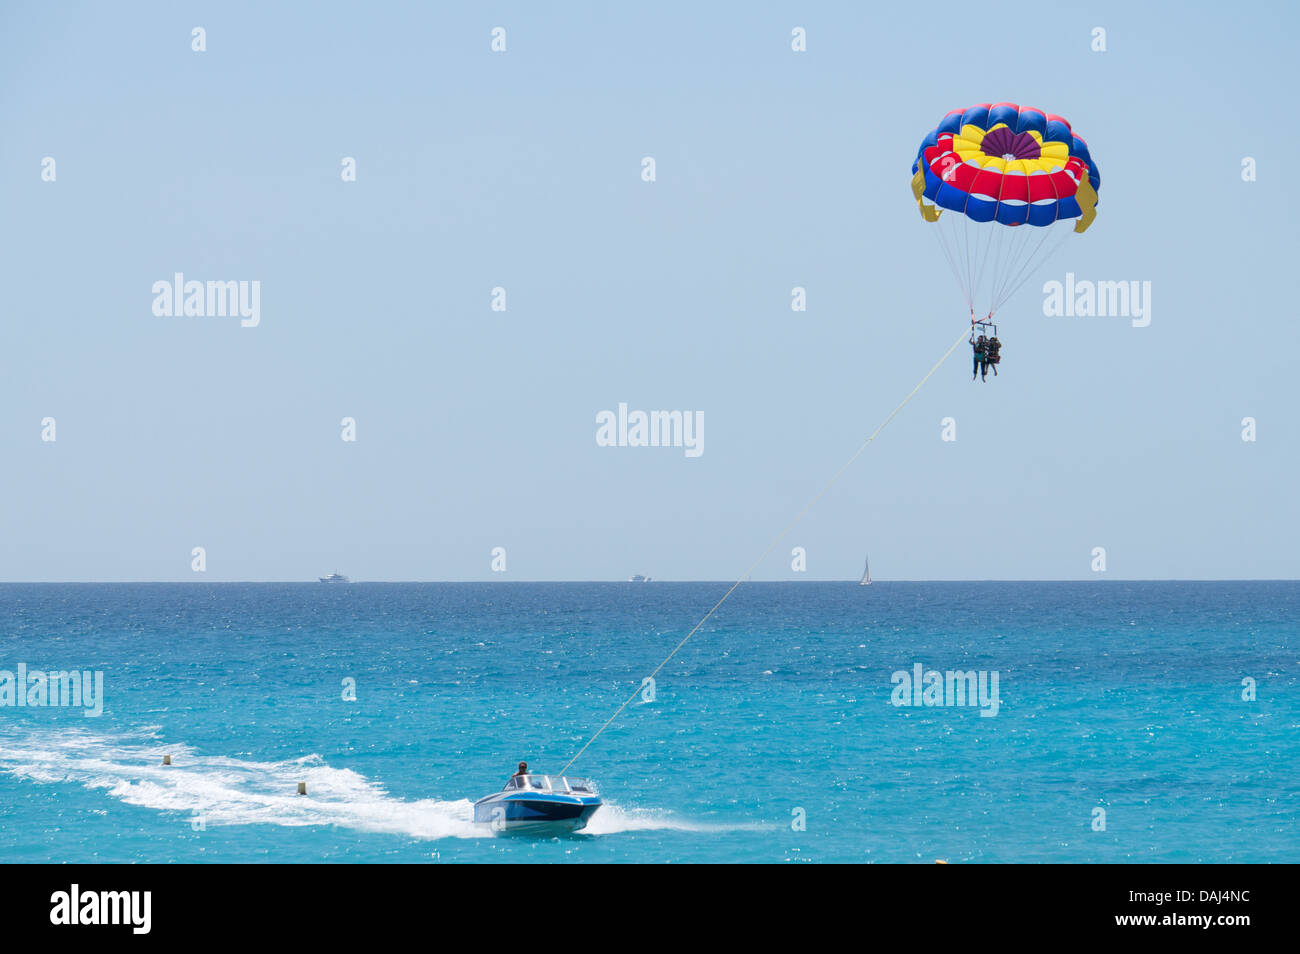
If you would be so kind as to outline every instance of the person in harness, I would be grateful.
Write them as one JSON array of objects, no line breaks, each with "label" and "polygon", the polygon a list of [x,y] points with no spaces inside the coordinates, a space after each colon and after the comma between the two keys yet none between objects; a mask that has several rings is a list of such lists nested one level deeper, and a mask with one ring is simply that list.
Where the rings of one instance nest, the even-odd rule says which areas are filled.
[{"label": "person in harness", "polygon": [[987,361],[988,365],[992,366],[995,376],[997,376],[997,365],[1000,361],[1000,350],[1001,344],[995,333],[987,342]]},{"label": "person in harness", "polygon": [[988,352],[988,339],[982,332],[976,339],[973,329],[970,343],[973,349],[972,381],[978,375],[982,367],[987,372]]}]

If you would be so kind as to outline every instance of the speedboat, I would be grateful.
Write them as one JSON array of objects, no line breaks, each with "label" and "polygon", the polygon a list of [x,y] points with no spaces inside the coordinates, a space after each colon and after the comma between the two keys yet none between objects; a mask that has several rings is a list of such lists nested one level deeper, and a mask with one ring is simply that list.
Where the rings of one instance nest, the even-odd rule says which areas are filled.
[{"label": "speedboat", "polygon": [[509,780],[501,791],[478,800],[474,805],[474,821],[499,831],[544,833],[551,832],[574,832],[582,830],[602,803],[595,786],[590,780],[546,775],[516,775]]}]

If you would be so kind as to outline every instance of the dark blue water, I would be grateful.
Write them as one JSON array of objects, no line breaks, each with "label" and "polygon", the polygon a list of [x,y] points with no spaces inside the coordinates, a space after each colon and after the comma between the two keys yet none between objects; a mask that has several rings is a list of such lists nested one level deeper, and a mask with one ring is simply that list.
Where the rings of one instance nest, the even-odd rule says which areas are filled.
[{"label": "dark blue water", "polygon": [[[779,583],[744,585],[659,675],[654,702],[635,701],[570,770],[596,779],[607,802],[585,835],[555,839],[496,836],[471,824],[470,801],[498,788],[521,758],[540,771],[557,771],[726,590],[726,584],[0,584],[0,670],[99,670],[105,679],[102,716],[69,707],[0,707],[0,836],[10,861],[934,861],[1295,861],[1300,853],[1300,642],[1297,638],[1300,583],[1089,583]],[[997,673],[998,705],[894,706],[892,674],[924,668]],[[355,702],[343,698],[348,679],[355,680]]]}]

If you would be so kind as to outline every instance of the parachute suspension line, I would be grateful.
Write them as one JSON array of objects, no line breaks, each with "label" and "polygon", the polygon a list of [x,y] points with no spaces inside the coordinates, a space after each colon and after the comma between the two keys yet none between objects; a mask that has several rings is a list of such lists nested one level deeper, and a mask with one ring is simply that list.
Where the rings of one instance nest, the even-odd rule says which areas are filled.
[{"label": "parachute suspension line", "polygon": [[[979,274],[988,274],[985,269],[988,262],[990,252],[996,244],[1000,249],[1000,237],[999,230],[991,230],[992,233],[985,243],[984,251],[984,255],[979,267]],[[997,256],[995,253],[994,260],[996,265]]]},{"label": "parachute suspension line", "polygon": [[[750,575],[776,547],[803,519],[884,429],[903,409],[963,341],[967,339],[968,329],[964,329],[932,367],[884,420],[763,552],[650,674],[647,678],[653,679],[714,614],[728,598]],[[563,775],[642,691],[643,681],[557,774]]]},{"label": "parachute suspension line", "polygon": [[999,285],[990,301],[990,312],[994,312],[1004,303],[1006,282],[1017,272],[1024,260],[1026,249],[1034,239],[1033,228],[1026,223],[1019,226],[1012,236],[1013,251],[1008,256],[1003,270],[1000,274]]},{"label": "parachute suspension line", "polygon": [[946,234],[948,227],[944,223],[949,216],[940,215],[939,221],[935,223],[934,233],[949,264],[956,282],[972,313],[974,309],[972,296],[967,286],[963,284],[962,278],[952,249]]},{"label": "parachute suspension line", "polygon": [[963,276],[962,281],[963,287],[967,289],[969,294],[973,298],[975,291],[971,281],[968,250],[969,243],[968,226],[964,216],[960,219],[961,225],[960,229],[954,224],[958,221],[954,218],[953,234],[954,244],[961,251],[959,265]]},{"label": "parachute suspension line", "polygon": [[1008,298],[1016,292],[1033,274],[1034,270],[1040,267],[1053,257],[1065,243],[1069,241],[1071,235],[1075,234],[1074,227],[1074,220],[1063,220],[1059,223],[1054,224],[1053,228],[1058,234],[1053,242],[1049,244],[1038,259],[1030,262],[1030,267],[1026,269],[1025,275],[1011,287],[1007,294]]},{"label": "parachute suspension line", "polygon": [[990,272],[988,307],[988,314],[992,315],[997,310],[999,290],[1009,271],[1016,267],[1024,248],[1025,234],[1022,227],[1020,231],[1004,226],[999,231],[1010,234],[1004,235],[1004,247],[996,268]]},{"label": "parachute suspension line", "polygon": [[950,236],[954,248],[954,252],[958,259],[958,267],[962,275],[961,284],[973,301],[974,289],[971,273],[967,265],[968,255],[968,237],[963,223],[959,229],[959,224],[965,221],[950,215],[952,219]]},{"label": "parachute suspension line", "polygon": [[1001,302],[1002,285],[1011,272],[1018,268],[1024,256],[1024,247],[1031,236],[1023,225],[1017,229],[1005,229],[1011,233],[1006,241],[1008,249],[989,285],[988,294],[988,309],[989,315],[996,311]]},{"label": "parachute suspension line", "polygon": [[[1074,220],[1065,220],[1046,227],[1024,225],[1014,230],[992,222],[971,224],[971,220],[963,216],[960,226],[954,219],[957,213],[950,211],[935,223],[935,236],[962,295],[973,317],[987,317],[996,313],[1032,276],[1036,268],[1052,256],[1068,234],[1055,235],[1063,231],[1062,223],[1070,226]],[[987,302],[986,315],[976,316],[977,311]]]},{"label": "parachute suspension line", "polygon": [[[993,251],[993,263],[991,269],[981,273],[988,275],[990,297],[989,301],[991,305],[991,296],[994,280],[999,273],[1006,253],[1005,249],[1006,241],[1004,234],[1005,230],[990,222],[988,228],[990,233],[989,244]],[[992,313],[990,308],[988,313]]]},{"label": "parachute suspension line", "polygon": [[[1017,275],[1023,275],[1010,286],[1002,297],[1002,303],[1008,300],[1034,276],[1034,269],[1026,267]],[[1063,243],[1065,239],[1063,235],[1041,259],[1037,264],[1041,264],[1051,258]]]},{"label": "parachute suspension line", "polygon": [[970,219],[963,214],[962,221],[963,221],[965,245],[967,274],[968,286],[971,290],[971,297],[974,298],[977,291],[977,275],[971,253],[971,241],[969,232],[970,226]]},{"label": "parachute suspension line", "polygon": [[[1024,285],[1034,273],[1034,269],[1053,256],[1073,231],[1073,220],[1061,220],[1050,227],[1043,229],[1044,234],[1036,247],[1024,264],[1008,281],[997,305],[999,307]],[[1059,233],[1055,242],[1048,246],[1046,252],[1039,257],[1054,230]]]}]

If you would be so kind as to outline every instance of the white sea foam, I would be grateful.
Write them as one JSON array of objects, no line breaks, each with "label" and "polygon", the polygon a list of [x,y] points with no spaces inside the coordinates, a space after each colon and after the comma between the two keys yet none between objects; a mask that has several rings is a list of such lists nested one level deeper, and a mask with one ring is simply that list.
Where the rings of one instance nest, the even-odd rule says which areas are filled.
[{"label": "white sea foam", "polygon": [[[44,784],[78,784],[91,789],[100,789],[127,804],[201,818],[206,826],[258,824],[289,826],[332,826],[425,839],[494,837],[491,828],[472,823],[472,803],[468,798],[404,800],[389,795],[380,784],[351,770],[331,767],[315,754],[278,762],[262,762],[222,756],[202,755],[185,745],[166,743],[152,733],[123,736],[101,735],[76,728],[57,732],[45,730],[0,732],[0,771]],[[620,807],[607,802],[591,819],[583,835],[610,835],[628,831],[671,830],[690,832],[723,832],[753,827],[692,822],[658,810]],[[305,781],[309,795],[297,796],[297,783]],[[172,766],[161,765],[164,753],[172,755]]]},{"label": "white sea foam", "polygon": [[[427,839],[486,837],[491,832],[472,823],[472,804],[468,799],[408,801],[392,797],[378,784],[349,769],[332,768],[315,754],[281,762],[262,762],[198,754],[189,747],[136,738],[102,736],[80,731],[7,736],[0,741],[0,770],[38,782],[78,784],[103,791],[128,804],[200,817],[205,825],[272,824],[286,826],[334,826]],[[297,783],[306,781],[308,796],[297,796]],[[171,754],[173,765],[162,766],[162,755]]]},{"label": "white sea foam", "polygon": [[720,824],[691,821],[658,809],[624,808],[606,801],[601,808],[592,816],[582,834],[589,835],[606,835],[632,831],[674,831],[712,833],[746,830],[763,830],[769,827],[761,824]]}]

